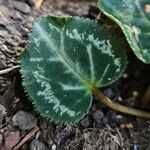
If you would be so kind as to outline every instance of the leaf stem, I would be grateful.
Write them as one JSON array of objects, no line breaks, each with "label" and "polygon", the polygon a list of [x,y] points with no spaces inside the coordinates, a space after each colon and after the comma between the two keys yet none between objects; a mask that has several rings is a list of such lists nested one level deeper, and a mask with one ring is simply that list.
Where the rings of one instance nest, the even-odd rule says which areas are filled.
[{"label": "leaf stem", "polygon": [[133,108],[132,108],[125,106],[122,105],[114,102],[107,97],[99,90],[97,89],[99,88],[94,87],[92,90],[94,95],[98,101],[102,103],[106,106],[116,111],[117,111],[128,114],[139,117],[150,119],[150,112],[147,112],[143,111]]}]

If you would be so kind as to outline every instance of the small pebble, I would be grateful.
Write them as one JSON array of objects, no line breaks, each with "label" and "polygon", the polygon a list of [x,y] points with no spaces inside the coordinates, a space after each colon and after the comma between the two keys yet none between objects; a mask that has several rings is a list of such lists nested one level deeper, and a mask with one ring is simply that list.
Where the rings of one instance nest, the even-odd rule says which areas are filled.
[{"label": "small pebble", "polygon": [[10,45],[15,47],[18,46],[18,42],[14,42],[10,37],[8,40],[7,38],[6,44]]},{"label": "small pebble", "polygon": [[4,17],[0,17],[0,26],[5,29],[5,28],[9,23],[9,22],[8,18]]},{"label": "small pebble", "polygon": [[101,119],[103,118],[104,114],[102,111],[98,110],[92,114],[92,116],[96,122],[101,123]]},{"label": "small pebble", "polygon": [[1,149],[3,138],[1,132],[0,135],[0,147]]},{"label": "small pebble", "polygon": [[47,146],[42,142],[38,140],[36,140],[34,139],[30,144],[29,149],[32,150],[48,150]]},{"label": "small pebble", "polygon": [[1,70],[5,68],[6,68],[7,64],[6,63],[6,57],[1,51],[0,54],[0,70]]},{"label": "small pebble", "polygon": [[91,109],[91,113],[95,112],[97,110],[97,106],[98,105],[94,104],[92,105],[90,111]]},{"label": "small pebble", "polygon": [[4,30],[0,30],[0,36],[6,38],[7,34],[8,36],[8,31]]},{"label": "small pebble", "polygon": [[102,118],[102,122],[104,125],[108,125],[109,123],[108,119],[106,118],[108,117],[104,117]]},{"label": "small pebble", "polygon": [[13,12],[15,13],[10,13],[10,17],[15,20],[20,20],[20,22],[23,18],[19,12],[17,11]]},{"label": "small pebble", "polygon": [[4,106],[0,104],[0,127],[6,114],[6,110]]},{"label": "small pebble", "polygon": [[56,144],[53,144],[51,148],[52,150],[56,150],[57,146],[56,148]]},{"label": "small pebble", "polygon": [[35,136],[35,139],[39,139],[41,133],[42,132],[38,131]]},{"label": "small pebble", "polygon": [[139,93],[137,92],[139,91],[133,91],[132,94],[133,96],[137,97]]},{"label": "small pebble", "polygon": [[122,97],[118,96],[118,100],[119,102],[123,102],[123,101]]},{"label": "small pebble", "polygon": [[20,133],[21,132],[17,131],[12,132],[14,131],[6,133],[4,140],[4,150],[12,150],[15,145],[20,141],[21,137],[20,138]]},{"label": "small pebble", "polygon": [[23,144],[23,146],[21,148],[21,150],[28,150],[28,143],[27,143]]},{"label": "small pebble", "polygon": [[116,123],[122,123],[123,122],[123,118],[122,115],[116,115]]},{"label": "small pebble", "polygon": [[13,125],[17,126],[22,130],[29,130],[36,126],[37,126],[37,119],[33,114],[22,111],[19,111],[13,116],[12,121]]},{"label": "small pebble", "polygon": [[125,73],[121,76],[124,78],[128,78],[128,75],[129,74]]},{"label": "small pebble", "polygon": [[115,93],[112,88],[105,88],[103,91],[104,94],[111,99],[115,98],[116,94],[115,96]]},{"label": "small pebble", "polygon": [[92,125],[92,121],[90,117],[88,116],[87,116],[83,118],[80,123],[82,127],[87,128],[91,126]]},{"label": "small pebble", "polygon": [[[137,144],[135,144],[131,146],[131,150],[140,150],[141,149],[139,145]],[[148,149],[147,148],[147,150],[148,150]]]},{"label": "small pebble", "polygon": [[28,4],[27,6],[27,3],[19,1],[14,1],[14,7],[17,11],[18,10],[23,13],[27,14],[31,12],[31,8],[30,8]]},{"label": "small pebble", "polygon": [[72,126],[66,126],[62,131],[57,133],[55,140],[55,142],[58,142],[56,143],[61,144],[65,142],[68,137],[70,137],[73,132],[73,128],[70,127]]}]

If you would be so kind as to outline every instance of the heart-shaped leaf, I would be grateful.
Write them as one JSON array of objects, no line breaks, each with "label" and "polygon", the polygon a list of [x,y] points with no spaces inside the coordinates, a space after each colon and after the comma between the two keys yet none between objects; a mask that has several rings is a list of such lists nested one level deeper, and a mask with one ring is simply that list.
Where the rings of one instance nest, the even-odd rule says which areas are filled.
[{"label": "heart-shaped leaf", "polygon": [[35,106],[38,111],[44,116],[46,116],[57,122],[72,124],[80,120],[88,111],[92,101],[92,88],[97,87],[101,87],[109,84],[116,80],[122,73],[127,63],[126,59],[125,50],[120,42],[110,33],[96,22],[89,19],[82,19],[78,17],[66,17],[48,16],[40,19],[35,22],[30,37],[30,42],[28,48],[21,54],[20,58],[21,73],[23,76],[23,85]]},{"label": "heart-shaped leaf", "polygon": [[99,0],[98,6],[102,11],[102,12],[116,22],[121,28],[125,35],[127,40],[134,52],[137,57],[141,60],[146,63],[150,63],[150,0]]}]

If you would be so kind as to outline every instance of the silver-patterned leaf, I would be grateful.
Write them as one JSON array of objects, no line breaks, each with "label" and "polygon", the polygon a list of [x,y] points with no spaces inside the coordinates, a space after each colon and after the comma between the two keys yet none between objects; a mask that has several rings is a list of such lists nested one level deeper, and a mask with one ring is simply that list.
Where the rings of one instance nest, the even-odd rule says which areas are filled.
[{"label": "silver-patterned leaf", "polygon": [[150,63],[150,0],[99,0],[98,6],[103,12],[105,14],[117,23],[121,28],[124,33],[129,44],[137,57],[145,63]]},{"label": "silver-patterned leaf", "polygon": [[116,80],[122,73],[126,64],[126,59],[125,50],[122,44],[110,33],[98,23],[89,19],[85,19],[77,17],[66,17],[48,16],[40,19],[35,22],[30,37],[30,42],[27,49],[21,54],[20,58],[21,73],[23,77],[23,86],[30,97],[36,108],[43,116],[46,116],[57,122],[72,124],[80,120],[88,111],[92,101],[92,88],[97,87],[101,87],[109,84]]}]

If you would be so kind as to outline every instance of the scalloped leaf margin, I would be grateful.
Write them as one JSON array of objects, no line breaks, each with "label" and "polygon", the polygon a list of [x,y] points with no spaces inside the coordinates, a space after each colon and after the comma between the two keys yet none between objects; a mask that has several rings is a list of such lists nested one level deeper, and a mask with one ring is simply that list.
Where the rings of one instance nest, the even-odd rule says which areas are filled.
[{"label": "scalloped leaf margin", "polygon": [[89,19],[85,19],[77,17],[72,17],[68,16],[64,17],[52,16],[50,15],[37,20],[34,24],[30,37],[30,41],[26,50],[20,55],[19,60],[21,69],[20,69],[23,79],[23,85],[32,102],[43,117],[45,116],[56,122],[68,124],[73,124],[79,121],[88,111],[92,102],[92,89],[95,87],[101,87],[110,84],[119,78],[124,70],[127,62],[124,48],[117,39],[97,22]]},{"label": "scalloped leaf margin", "polygon": [[150,63],[150,17],[150,1],[148,0],[99,0],[98,5],[98,6],[103,13],[111,19],[115,21],[121,28],[124,33],[127,40],[133,51],[137,57],[145,63]]}]

